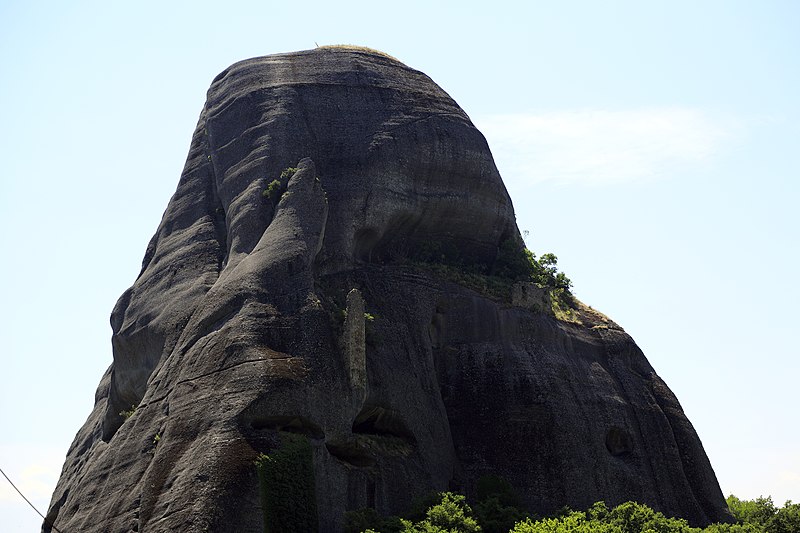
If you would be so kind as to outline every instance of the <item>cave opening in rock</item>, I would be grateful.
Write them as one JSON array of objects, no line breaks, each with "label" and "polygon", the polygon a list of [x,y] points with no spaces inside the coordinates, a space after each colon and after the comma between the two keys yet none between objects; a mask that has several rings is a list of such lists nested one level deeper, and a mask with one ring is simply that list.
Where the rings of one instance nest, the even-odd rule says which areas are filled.
[{"label": "cave opening in rock", "polygon": [[256,430],[269,429],[304,435],[311,438],[319,440],[325,438],[325,434],[321,427],[303,416],[285,415],[281,416],[258,417],[251,422],[251,427]]},{"label": "cave opening in rock", "polygon": [[407,443],[412,445],[416,443],[416,439],[398,412],[394,410],[378,406],[366,406],[355,419],[353,424],[352,431],[355,434],[362,434],[395,437],[400,439]]}]

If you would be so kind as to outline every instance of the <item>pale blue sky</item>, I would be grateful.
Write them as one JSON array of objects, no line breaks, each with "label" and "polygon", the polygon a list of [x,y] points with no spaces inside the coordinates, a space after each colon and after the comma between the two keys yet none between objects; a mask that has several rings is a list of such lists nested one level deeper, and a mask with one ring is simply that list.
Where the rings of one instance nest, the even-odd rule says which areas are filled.
[{"label": "pale blue sky", "polygon": [[[111,359],[109,315],[117,297],[135,280],[146,246],[177,183],[208,85],[218,71],[246,57],[352,42],[380,49],[429,75],[456,99],[487,137],[515,205],[519,226],[530,233],[527,244],[537,253],[553,251],[573,281],[577,296],[624,326],[677,395],[700,436],[725,494],[800,500],[800,401],[797,389],[800,356],[796,336],[800,242],[800,162],[800,3],[789,1],[717,1],[345,2],[44,2],[8,0],[0,5],[0,247],[0,334],[4,370],[0,376],[0,464],[44,512],[70,442],[91,409],[95,387]],[[0,479],[0,531],[36,531],[39,519]]]}]

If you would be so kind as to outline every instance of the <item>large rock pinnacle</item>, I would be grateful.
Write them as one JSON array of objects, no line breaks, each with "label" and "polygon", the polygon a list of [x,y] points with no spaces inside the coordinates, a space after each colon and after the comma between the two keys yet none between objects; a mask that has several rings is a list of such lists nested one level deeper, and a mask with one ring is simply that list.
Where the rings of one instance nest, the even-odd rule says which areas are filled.
[{"label": "large rock pinnacle", "polygon": [[[512,205],[484,138],[457,104],[426,76],[383,54],[352,48],[320,48],[309,51],[255,58],[232,65],[212,82],[178,187],[145,254],[141,273],[111,313],[113,362],[97,390],[95,407],[70,449],[47,516],[61,532],[196,531],[260,532],[265,529],[255,459],[296,446],[310,446],[311,497],[321,532],[340,532],[344,511],[370,506],[388,514],[405,510],[414,494],[450,489],[473,495],[477,479],[488,473],[506,477],[533,512],[548,513],[566,505],[581,509],[600,499],[613,504],[633,499],[699,524],[727,519],[727,508],[702,445],[676,399],[629,336],[618,325],[576,301],[567,318],[551,310],[548,292],[530,284],[509,287],[507,297],[465,283],[456,271],[492,273],[502,242],[520,241]],[[447,269],[425,267],[441,258]]]}]

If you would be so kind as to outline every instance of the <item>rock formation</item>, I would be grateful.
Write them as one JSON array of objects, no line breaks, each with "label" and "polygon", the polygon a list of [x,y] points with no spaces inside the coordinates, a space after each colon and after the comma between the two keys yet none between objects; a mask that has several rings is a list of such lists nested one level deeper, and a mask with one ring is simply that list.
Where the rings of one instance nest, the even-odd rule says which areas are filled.
[{"label": "rock formation", "polygon": [[522,246],[511,202],[484,138],[454,101],[428,77],[388,56],[356,48],[322,48],[257,58],[232,65],[212,81],[176,191],[146,251],[140,276],[118,301],[111,315],[113,362],[97,388],[95,407],[70,449],[47,516],[63,532],[264,531],[258,475],[253,461],[282,449],[288,435],[309,447],[319,531],[340,532],[343,512],[371,505],[385,514],[405,510],[414,494],[450,489],[471,495],[480,476],[495,473],[510,481],[531,510],[545,514],[566,505],[581,509],[600,499],[612,504],[632,499],[698,524],[727,519],[727,508],[703,447],[676,399],[629,336],[612,321],[576,301],[557,314],[546,291],[532,284],[518,284],[505,295],[459,280],[457,267],[430,268],[420,258],[457,264],[471,272],[493,273],[501,244],[510,240]]}]

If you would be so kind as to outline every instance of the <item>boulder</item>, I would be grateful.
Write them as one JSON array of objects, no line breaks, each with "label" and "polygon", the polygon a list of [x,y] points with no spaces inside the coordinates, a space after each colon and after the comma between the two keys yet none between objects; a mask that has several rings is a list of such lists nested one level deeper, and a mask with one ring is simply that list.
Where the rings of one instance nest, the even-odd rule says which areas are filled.
[{"label": "boulder", "polygon": [[[506,478],[533,512],[550,513],[566,505],[581,509],[600,499],[612,505],[633,499],[696,524],[729,520],[727,507],[699,439],[674,396],[633,341],[617,324],[571,297],[559,304],[553,292],[529,282],[495,286],[499,251],[508,240],[522,247],[512,205],[484,138],[460,107],[427,76],[382,53],[358,48],[321,48],[256,58],[233,65],[212,81],[178,186],[145,253],[141,274],[118,301],[111,315],[113,362],[98,386],[94,409],[69,450],[47,517],[60,531],[207,531],[262,532],[278,497],[322,532],[341,532],[344,512],[370,506],[386,514],[405,511],[414,495],[448,489],[474,496],[478,478],[491,473]],[[269,471],[283,457],[298,469],[295,477]],[[263,485],[287,481],[293,487],[283,492]]]}]

